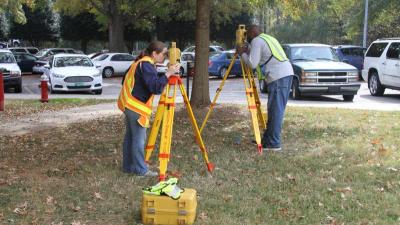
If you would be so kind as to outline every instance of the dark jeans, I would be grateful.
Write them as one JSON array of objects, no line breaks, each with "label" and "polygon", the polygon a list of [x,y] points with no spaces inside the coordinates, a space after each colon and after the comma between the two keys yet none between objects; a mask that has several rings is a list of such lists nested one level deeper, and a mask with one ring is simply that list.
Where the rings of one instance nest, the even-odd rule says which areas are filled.
[{"label": "dark jeans", "polygon": [[284,114],[290,91],[292,82],[293,76],[288,76],[279,79],[268,84],[268,105],[267,103],[268,117],[267,128],[263,136],[263,147],[267,147],[276,148],[281,147],[281,131],[283,122]]},{"label": "dark jeans", "polygon": [[147,165],[144,160],[144,151],[146,135],[146,128],[142,127],[138,122],[140,115],[137,113],[126,108],[125,107],[126,125],[126,131],[123,146],[123,159],[122,168],[124,172],[129,173],[133,173],[139,175],[145,174],[148,170]]}]

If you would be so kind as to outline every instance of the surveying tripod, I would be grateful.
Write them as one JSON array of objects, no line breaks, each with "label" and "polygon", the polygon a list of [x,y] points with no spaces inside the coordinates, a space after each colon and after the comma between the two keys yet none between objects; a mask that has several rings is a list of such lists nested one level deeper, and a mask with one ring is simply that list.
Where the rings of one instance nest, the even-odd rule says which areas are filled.
[{"label": "surveying tripod", "polygon": [[[188,98],[183,85],[182,80],[179,76],[172,75],[169,79],[168,83],[163,92],[160,98],[155,117],[150,133],[146,148],[145,162],[149,163],[150,158],[155,146],[156,139],[162,122],[162,129],[160,137],[159,160],[159,168],[160,172],[159,176],[159,180],[162,181],[166,179],[166,173],[168,164],[170,157],[174,117],[177,88],[179,87],[184,100],[193,129],[196,138],[196,142],[199,146],[206,164],[208,171],[211,173],[215,166],[209,161],[207,151],[203,141],[196,121]],[[180,53],[179,49],[176,48],[176,43],[172,41],[172,47],[169,52],[170,63],[171,61],[173,65],[179,57]]]},{"label": "surveying tripod", "polygon": [[[261,109],[261,103],[257,89],[254,79],[254,75],[252,69],[247,65],[240,59],[241,66],[244,83],[245,87],[248,106],[251,116],[254,134],[256,140],[258,153],[262,154],[262,150],[260,128],[260,124],[263,129],[266,129],[266,122],[265,117]],[[218,89],[217,90],[208,112],[204,120],[200,129],[200,132],[202,132],[209,117],[213,109],[226,80],[230,73],[235,61],[238,57],[237,52],[232,59],[228,68],[225,73]],[[245,40],[246,32],[244,25],[240,25],[236,33],[236,43],[238,46],[242,46]]]}]

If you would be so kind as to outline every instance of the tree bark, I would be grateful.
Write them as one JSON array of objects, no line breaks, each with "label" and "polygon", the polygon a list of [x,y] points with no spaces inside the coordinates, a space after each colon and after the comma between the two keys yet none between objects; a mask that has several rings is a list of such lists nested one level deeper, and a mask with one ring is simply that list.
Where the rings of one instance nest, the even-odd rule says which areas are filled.
[{"label": "tree bark", "polygon": [[117,3],[115,0],[111,0],[109,4],[110,8],[109,25],[109,48],[110,52],[126,52],[125,46],[124,43],[124,27],[123,16],[121,12],[119,11]]},{"label": "tree bark", "polygon": [[209,88],[209,76],[208,71],[209,49],[210,12],[211,6],[211,0],[197,0],[196,13],[196,32],[195,43],[196,47],[195,58],[195,75],[193,79],[193,84],[190,102],[192,106],[198,107],[208,105],[212,102],[210,101]]}]

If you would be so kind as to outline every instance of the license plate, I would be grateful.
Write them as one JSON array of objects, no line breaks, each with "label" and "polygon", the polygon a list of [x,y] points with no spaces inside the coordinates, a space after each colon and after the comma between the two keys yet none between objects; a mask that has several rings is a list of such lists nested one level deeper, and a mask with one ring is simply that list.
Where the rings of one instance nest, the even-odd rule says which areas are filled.
[{"label": "license plate", "polygon": [[75,86],[80,87],[80,86],[84,86],[84,83],[80,82],[79,83],[75,83]]}]

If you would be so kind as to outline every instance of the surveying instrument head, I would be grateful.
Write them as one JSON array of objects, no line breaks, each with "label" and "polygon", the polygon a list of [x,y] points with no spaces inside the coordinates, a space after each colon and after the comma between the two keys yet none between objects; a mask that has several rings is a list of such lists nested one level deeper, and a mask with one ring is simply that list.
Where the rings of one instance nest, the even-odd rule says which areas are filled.
[{"label": "surveying instrument head", "polygon": [[[168,51],[169,63],[168,67],[176,64],[180,62],[180,59],[181,53],[180,49],[176,47],[176,42],[171,42],[171,46]],[[179,74],[178,72],[177,74]]]},{"label": "surveying instrument head", "polygon": [[236,29],[236,45],[242,47],[246,41],[246,37],[247,33],[246,35],[247,32],[245,28],[245,25],[241,24],[238,27],[237,31]]}]

